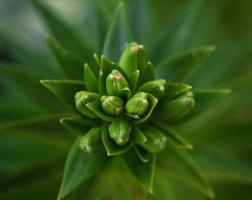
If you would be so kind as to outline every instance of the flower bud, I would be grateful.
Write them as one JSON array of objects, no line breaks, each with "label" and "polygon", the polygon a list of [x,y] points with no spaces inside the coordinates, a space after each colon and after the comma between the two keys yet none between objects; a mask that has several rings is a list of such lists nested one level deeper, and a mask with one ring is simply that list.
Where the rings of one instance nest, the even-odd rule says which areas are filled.
[{"label": "flower bud", "polygon": [[87,117],[92,119],[97,118],[97,117],[94,112],[90,110],[87,106],[88,103],[95,101],[97,101],[99,97],[99,95],[95,93],[83,91],[79,91],[81,92],[77,92],[75,96],[75,102],[77,110],[82,114]]},{"label": "flower bud", "polygon": [[148,110],[149,109],[149,105],[147,97],[147,93],[142,92],[138,92],[127,102],[126,107],[126,112],[129,114],[136,115],[140,117],[144,115]]},{"label": "flower bud", "polygon": [[148,140],[144,143],[140,145],[149,152],[153,153],[157,153],[161,151],[165,148],[167,140],[167,138],[161,131],[156,128],[149,126],[147,126],[142,129],[142,132],[147,139]]},{"label": "flower bud", "polygon": [[138,91],[145,92],[151,94],[157,98],[159,99],[163,96],[165,92],[165,89],[166,81],[161,79],[159,80],[150,81],[144,84],[140,87]]},{"label": "flower bud", "polygon": [[124,102],[122,99],[116,96],[102,96],[101,98],[102,108],[105,113],[109,115],[116,116],[118,116],[121,112],[123,110]]},{"label": "flower bud", "polygon": [[97,127],[90,129],[86,134],[81,137],[79,145],[80,149],[81,149],[87,152],[88,153],[94,153],[102,151],[103,148],[101,140],[101,128]]},{"label": "flower bud", "polygon": [[127,75],[129,75],[137,69],[141,70],[141,69],[147,65],[147,53],[145,47],[136,43],[130,43],[123,53],[120,59],[119,66],[125,71]]},{"label": "flower bud", "polygon": [[124,97],[126,93],[125,94],[125,89],[129,89],[129,86],[127,81],[123,75],[117,70],[112,70],[112,72],[107,76],[106,81],[106,90],[108,95],[111,96],[115,96]]},{"label": "flower bud", "polygon": [[121,121],[116,121],[111,123],[108,129],[109,129],[109,134],[112,139],[116,142],[116,144],[121,146],[125,144],[129,141],[129,137],[132,130],[132,127],[130,123],[124,120],[119,120]]},{"label": "flower bud", "polygon": [[191,91],[187,91],[186,93],[172,100],[167,102],[168,103],[163,104],[160,110],[158,110],[158,114],[163,120],[172,121],[176,121],[181,119],[191,112],[195,104],[195,101],[193,97],[193,93]]}]

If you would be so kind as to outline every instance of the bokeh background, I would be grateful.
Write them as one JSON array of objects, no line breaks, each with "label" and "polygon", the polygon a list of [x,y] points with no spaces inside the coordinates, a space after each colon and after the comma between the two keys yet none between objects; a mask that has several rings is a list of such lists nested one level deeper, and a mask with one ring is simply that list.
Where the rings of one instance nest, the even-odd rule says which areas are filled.
[{"label": "bokeh background", "polygon": [[[204,17],[198,19],[192,36],[194,43],[188,45],[188,47],[205,44],[214,44],[218,48],[203,68],[194,75],[195,79],[188,79],[188,82],[196,86],[208,86],[227,87],[232,89],[232,94],[216,103],[189,125],[185,124],[181,129],[198,150],[193,153],[198,162],[206,172],[215,189],[218,200],[250,200],[252,196],[252,0],[208,0],[202,13]],[[44,40],[47,29],[29,0],[0,0],[0,196],[0,200],[29,199],[55,199],[60,183],[64,161],[69,145],[64,139],[70,137],[66,134],[59,136],[58,132],[65,131],[58,125],[52,126],[58,131],[52,131],[51,135],[43,135],[43,129],[51,129],[50,124],[43,125],[42,131],[34,136],[30,129],[23,131],[1,130],[1,125],[11,121],[47,112],[31,100],[23,91],[25,89],[29,91],[29,84],[19,87],[19,79],[30,79],[22,71],[18,71],[15,78],[16,82],[10,81],[4,69],[13,65],[22,66],[36,73],[37,79],[45,78],[49,79],[61,76],[60,71],[51,65],[57,65],[49,51]],[[91,11],[85,7],[85,0],[43,0],[46,4],[67,22],[72,24],[75,29],[81,34],[87,31],[84,27],[92,26],[92,21],[87,17]],[[153,40],[167,23],[186,6],[189,0],[150,0],[152,17],[148,24],[141,24],[135,31],[146,25],[151,27]],[[177,197],[173,199],[206,199],[203,196],[192,190],[180,185],[180,190],[176,191],[176,185],[171,185]],[[46,97],[39,97],[35,100],[47,103]],[[128,9],[130,14],[135,3],[129,3]],[[205,159],[205,155],[212,158],[211,162]],[[10,104],[10,99],[16,101],[16,105]],[[115,9],[115,3],[111,3],[111,10]],[[31,57],[22,56],[28,52]],[[38,96],[38,91],[32,92]],[[40,60],[32,60],[36,57]],[[30,80],[32,85],[34,80]]]}]

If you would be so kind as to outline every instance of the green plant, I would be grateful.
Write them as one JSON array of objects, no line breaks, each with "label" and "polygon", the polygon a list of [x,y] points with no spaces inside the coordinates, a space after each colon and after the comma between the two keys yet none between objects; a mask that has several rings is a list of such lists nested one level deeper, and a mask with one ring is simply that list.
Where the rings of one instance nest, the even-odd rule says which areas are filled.
[{"label": "green plant", "polygon": [[[188,48],[192,39],[191,34],[194,22],[197,17],[202,6],[202,0],[194,1],[175,21],[152,45],[148,42],[146,32],[139,33],[137,26],[141,24],[150,25],[144,21],[149,14],[144,15],[142,23],[130,24],[127,17],[124,3],[120,2],[116,9],[114,17],[110,16],[111,9],[115,7],[115,1],[86,1],[92,10],[90,18],[96,18],[96,26],[91,29],[89,34],[95,34],[91,41],[81,36],[37,0],[33,3],[46,22],[53,36],[47,36],[47,42],[62,71],[49,69],[51,65],[37,55],[23,49],[22,59],[46,68],[42,78],[54,80],[44,80],[40,82],[62,101],[69,108],[66,112],[38,83],[42,70],[32,74],[2,66],[2,70],[12,77],[18,78],[35,102],[34,113],[42,114],[42,117],[34,118],[3,124],[0,129],[5,130],[16,127],[15,131],[36,132],[65,132],[58,125],[57,119],[63,117],[60,122],[77,137],[72,146],[66,162],[63,179],[58,199],[68,198],[79,199],[85,193],[84,199],[96,199],[113,198],[138,199],[153,198],[162,199],[173,198],[169,186],[178,180],[198,190],[210,198],[214,198],[214,192],[206,176],[187,151],[194,147],[180,135],[178,130],[190,130],[190,126],[195,127],[194,123],[204,124],[210,121],[195,118],[203,111],[207,110],[210,104],[217,96],[230,93],[229,89],[200,88],[200,78],[190,81],[193,87],[180,82],[186,82],[191,75],[215,49],[213,45],[194,48]],[[56,162],[45,163],[46,169],[55,168],[55,172],[67,148],[73,141],[72,137],[60,135],[59,145],[51,147],[57,149]],[[140,190],[128,176],[132,175],[145,190]],[[154,194],[150,195],[144,191],[152,192],[155,167],[157,187],[154,186]],[[139,190],[139,196],[132,196],[131,191]],[[57,138],[49,138],[53,144],[57,142]],[[136,43],[130,43],[134,41],[142,43],[148,48]],[[146,49],[154,66],[148,60]],[[110,190],[117,191],[110,195]],[[169,173],[169,181],[165,179]],[[155,72],[157,77],[162,79],[155,79]],[[49,111],[50,115],[43,115]],[[133,21],[137,18],[138,12]]]}]

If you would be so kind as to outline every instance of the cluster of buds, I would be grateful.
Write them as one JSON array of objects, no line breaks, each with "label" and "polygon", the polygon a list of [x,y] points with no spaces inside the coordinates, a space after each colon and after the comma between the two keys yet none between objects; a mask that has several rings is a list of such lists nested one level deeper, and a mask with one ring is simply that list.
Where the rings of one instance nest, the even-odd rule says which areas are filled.
[{"label": "cluster of buds", "polygon": [[[166,136],[155,122],[166,123],[173,123],[185,117],[193,108],[195,103],[191,86],[185,84],[173,83],[167,83],[167,81],[162,79],[155,79],[153,65],[148,60],[145,47],[136,43],[130,43],[121,56],[118,66],[103,55],[101,58],[95,57],[100,67],[100,74],[95,74],[90,67],[86,64],[84,68],[86,91],[78,91],[75,95],[75,104],[77,112],[82,116],[83,120],[86,119],[97,121],[96,125],[83,135],[80,141],[80,148],[90,153],[100,151],[104,148],[109,156],[124,153],[133,147],[136,149],[137,154],[144,151],[148,153],[156,153],[162,151],[165,147],[167,141]],[[143,160],[143,155],[139,157]]]}]

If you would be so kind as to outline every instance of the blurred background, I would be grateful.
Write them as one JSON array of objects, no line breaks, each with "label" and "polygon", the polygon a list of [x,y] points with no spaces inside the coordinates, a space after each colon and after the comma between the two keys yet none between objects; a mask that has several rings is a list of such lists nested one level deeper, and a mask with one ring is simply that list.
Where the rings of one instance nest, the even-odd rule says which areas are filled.
[{"label": "blurred background", "polygon": [[[192,85],[205,87],[212,86],[232,88],[232,94],[217,102],[199,117],[179,128],[198,150],[193,153],[195,158],[206,172],[215,189],[218,200],[252,200],[252,51],[252,0],[208,0],[202,13],[205,17],[199,18],[192,35],[194,42],[187,47],[205,44],[216,44],[217,50],[204,67],[197,71],[192,78],[187,80]],[[16,132],[9,130],[2,131],[0,126],[0,200],[29,199],[55,199],[61,177],[64,161],[69,144],[55,131],[49,136],[38,137],[31,134],[32,130]],[[56,68],[51,66],[56,64],[45,43],[46,27],[29,0],[0,0],[0,69],[13,66],[21,66],[30,71],[36,72],[36,80],[43,78],[49,79],[61,77],[60,71]],[[47,112],[35,103],[18,87],[19,79],[27,79],[25,73],[18,72],[14,82],[10,81],[4,70],[0,70],[0,124],[6,122]],[[85,5],[85,0],[44,0],[43,2],[68,23],[72,25],[80,34],[85,34],[88,30],[82,27],[92,26],[89,16],[91,11]],[[152,38],[157,37],[160,30],[164,26],[187,5],[188,0],[149,0],[152,16],[150,20]],[[180,186],[180,191],[175,191],[177,199],[206,199],[195,191],[189,191],[185,186]],[[128,5],[129,17],[135,4],[131,1]],[[61,127],[54,124],[55,129],[65,132]],[[117,1],[111,1],[111,11]],[[32,56],[29,58],[22,56],[28,52]],[[40,197],[37,196],[38,192],[47,192]],[[41,97],[40,101],[44,102],[46,97]],[[17,102],[10,105],[10,99]],[[180,192],[184,191],[187,195],[183,196]],[[29,84],[24,87],[29,91]],[[44,129],[51,129],[50,124]],[[141,29],[143,24],[134,30]],[[206,155],[213,160],[205,159]],[[44,166],[49,166],[46,172]],[[31,60],[36,57],[39,61]],[[177,188],[175,184],[170,187]],[[42,129],[39,135],[43,135]],[[63,137],[68,138],[67,133]],[[57,139],[58,144],[54,145]],[[37,63],[36,67],[32,63]]]}]

